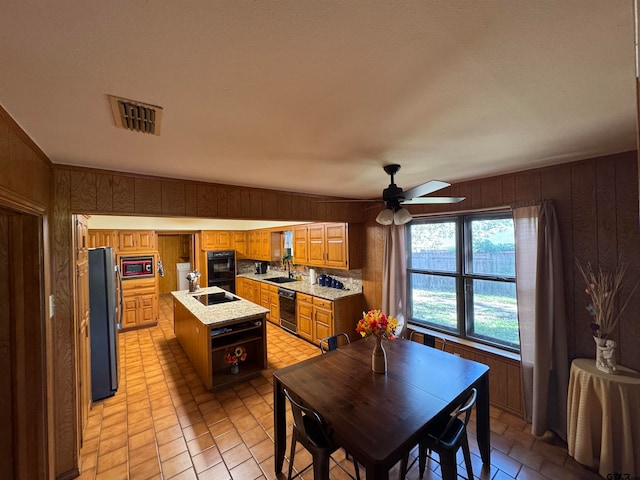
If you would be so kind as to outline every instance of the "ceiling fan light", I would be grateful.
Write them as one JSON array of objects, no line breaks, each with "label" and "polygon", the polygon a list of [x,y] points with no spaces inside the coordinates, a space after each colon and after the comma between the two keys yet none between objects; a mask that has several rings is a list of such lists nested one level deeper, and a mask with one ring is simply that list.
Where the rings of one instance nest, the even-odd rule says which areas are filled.
[{"label": "ceiling fan light", "polygon": [[393,222],[397,225],[403,225],[411,221],[412,220],[412,216],[409,211],[405,208],[401,208],[393,214]]},{"label": "ceiling fan light", "polygon": [[382,225],[391,225],[394,221],[394,213],[391,209],[385,208],[380,212],[376,218],[376,222]]}]

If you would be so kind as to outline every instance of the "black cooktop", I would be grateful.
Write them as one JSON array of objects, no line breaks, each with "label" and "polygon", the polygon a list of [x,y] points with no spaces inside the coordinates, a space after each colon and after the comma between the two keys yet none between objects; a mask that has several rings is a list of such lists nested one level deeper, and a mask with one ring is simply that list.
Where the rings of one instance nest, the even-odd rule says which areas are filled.
[{"label": "black cooktop", "polygon": [[214,305],[222,303],[226,303],[238,300],[240,299],[224,292],[217,292],[219,293],[202,294],[198,295],[194,295],[194,298],[201,302],[203,305],[207,306]]}]

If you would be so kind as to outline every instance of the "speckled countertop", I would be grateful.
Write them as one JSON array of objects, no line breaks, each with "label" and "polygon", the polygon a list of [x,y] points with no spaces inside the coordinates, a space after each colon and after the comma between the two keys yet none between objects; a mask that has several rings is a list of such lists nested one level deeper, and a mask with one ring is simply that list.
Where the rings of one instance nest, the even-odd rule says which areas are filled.
[{"label": "speckled countertop", "polygon": [[362,294],[362,289],[361,285],[350,286],[348,290],[341,290],[329,287],[320,286],[316,284],[310,285],[308,281],[303,280],[279,284],[272,282],[264,281],[267,278],[282,276],[273,272],[269,272],[265,274],[242,274],[237,276],[260,281],[270,285],[276,285],[283,288],[303,293],[333,301],[350,296]]},{"label": "speckled countertop", "polygon": [[[222,289],[217,287],[208,287],[202,289],[197,292],[189,292],[188,290],[176,291],[171,292],[174,298],[184,305],[191,313],[205,325],[220,326],[230,323],[234,323],[240,320],[244,320],[254,317],[263,315],[269,312],[269,310],[249,301],[245,300]],[[209,293],[224,293],[228,296],[232,296],[241,300],[206,306],[194,297],[197,295]]]}]

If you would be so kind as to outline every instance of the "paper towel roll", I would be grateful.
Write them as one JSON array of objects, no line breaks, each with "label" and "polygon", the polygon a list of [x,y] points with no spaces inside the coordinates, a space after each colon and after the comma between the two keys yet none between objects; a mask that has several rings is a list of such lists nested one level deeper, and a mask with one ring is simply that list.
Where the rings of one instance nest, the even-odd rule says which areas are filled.
[{"label": "paper towel roll", "polygon": [[317,282],[317,278],[316,271],[313,269],[309,269],[309,280],[311,285],[316,284]]}]

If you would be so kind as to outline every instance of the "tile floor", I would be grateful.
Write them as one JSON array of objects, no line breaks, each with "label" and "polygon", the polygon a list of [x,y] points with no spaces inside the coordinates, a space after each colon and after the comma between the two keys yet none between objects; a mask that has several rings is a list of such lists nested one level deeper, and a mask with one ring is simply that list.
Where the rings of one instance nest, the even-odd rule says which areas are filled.
[{"label": "tile floor", "polygon": [[[261,377],[214,394],[206,390],[174,336],[171,296],[163,295],[160,301],[160,320],[157,327],[120,333],[120,386],[115,396],[95,404],[91,411],[80,459],[82,480],[155,479],[173,479],[245,480],[286,478],[284,474],[276,477],[273,470],[273,401],[271,375],[273,370],[319,354],[318,348],[268,324],[268,367]],[[531,436],[529,427],[522,419],[492,407],[492,466],[483,469],[474,437],[470,434],[474,475],[480,479],[507,480],[557,479],[594,480],[601,477],[577,464],[568,454],[565,446]],[[310,462],[310,456],[302,448],[296,455],[294,467],[302,468]],[[440,471],[436,462],[430,461],[424,479],[439,479]],[[349,478],[333,463],[331,479]],[[338,461],[353,473],[353,464],[338,453]],[[417,464],[407,474],[409,480],[418,479]],[[397,465],[389,476],[398,479]],[[313,474],[306,472],[302,478],[309,480]],[[285,459],[284,472],[289,465]],[[463,467],[458,473],[466,474]]]}]

